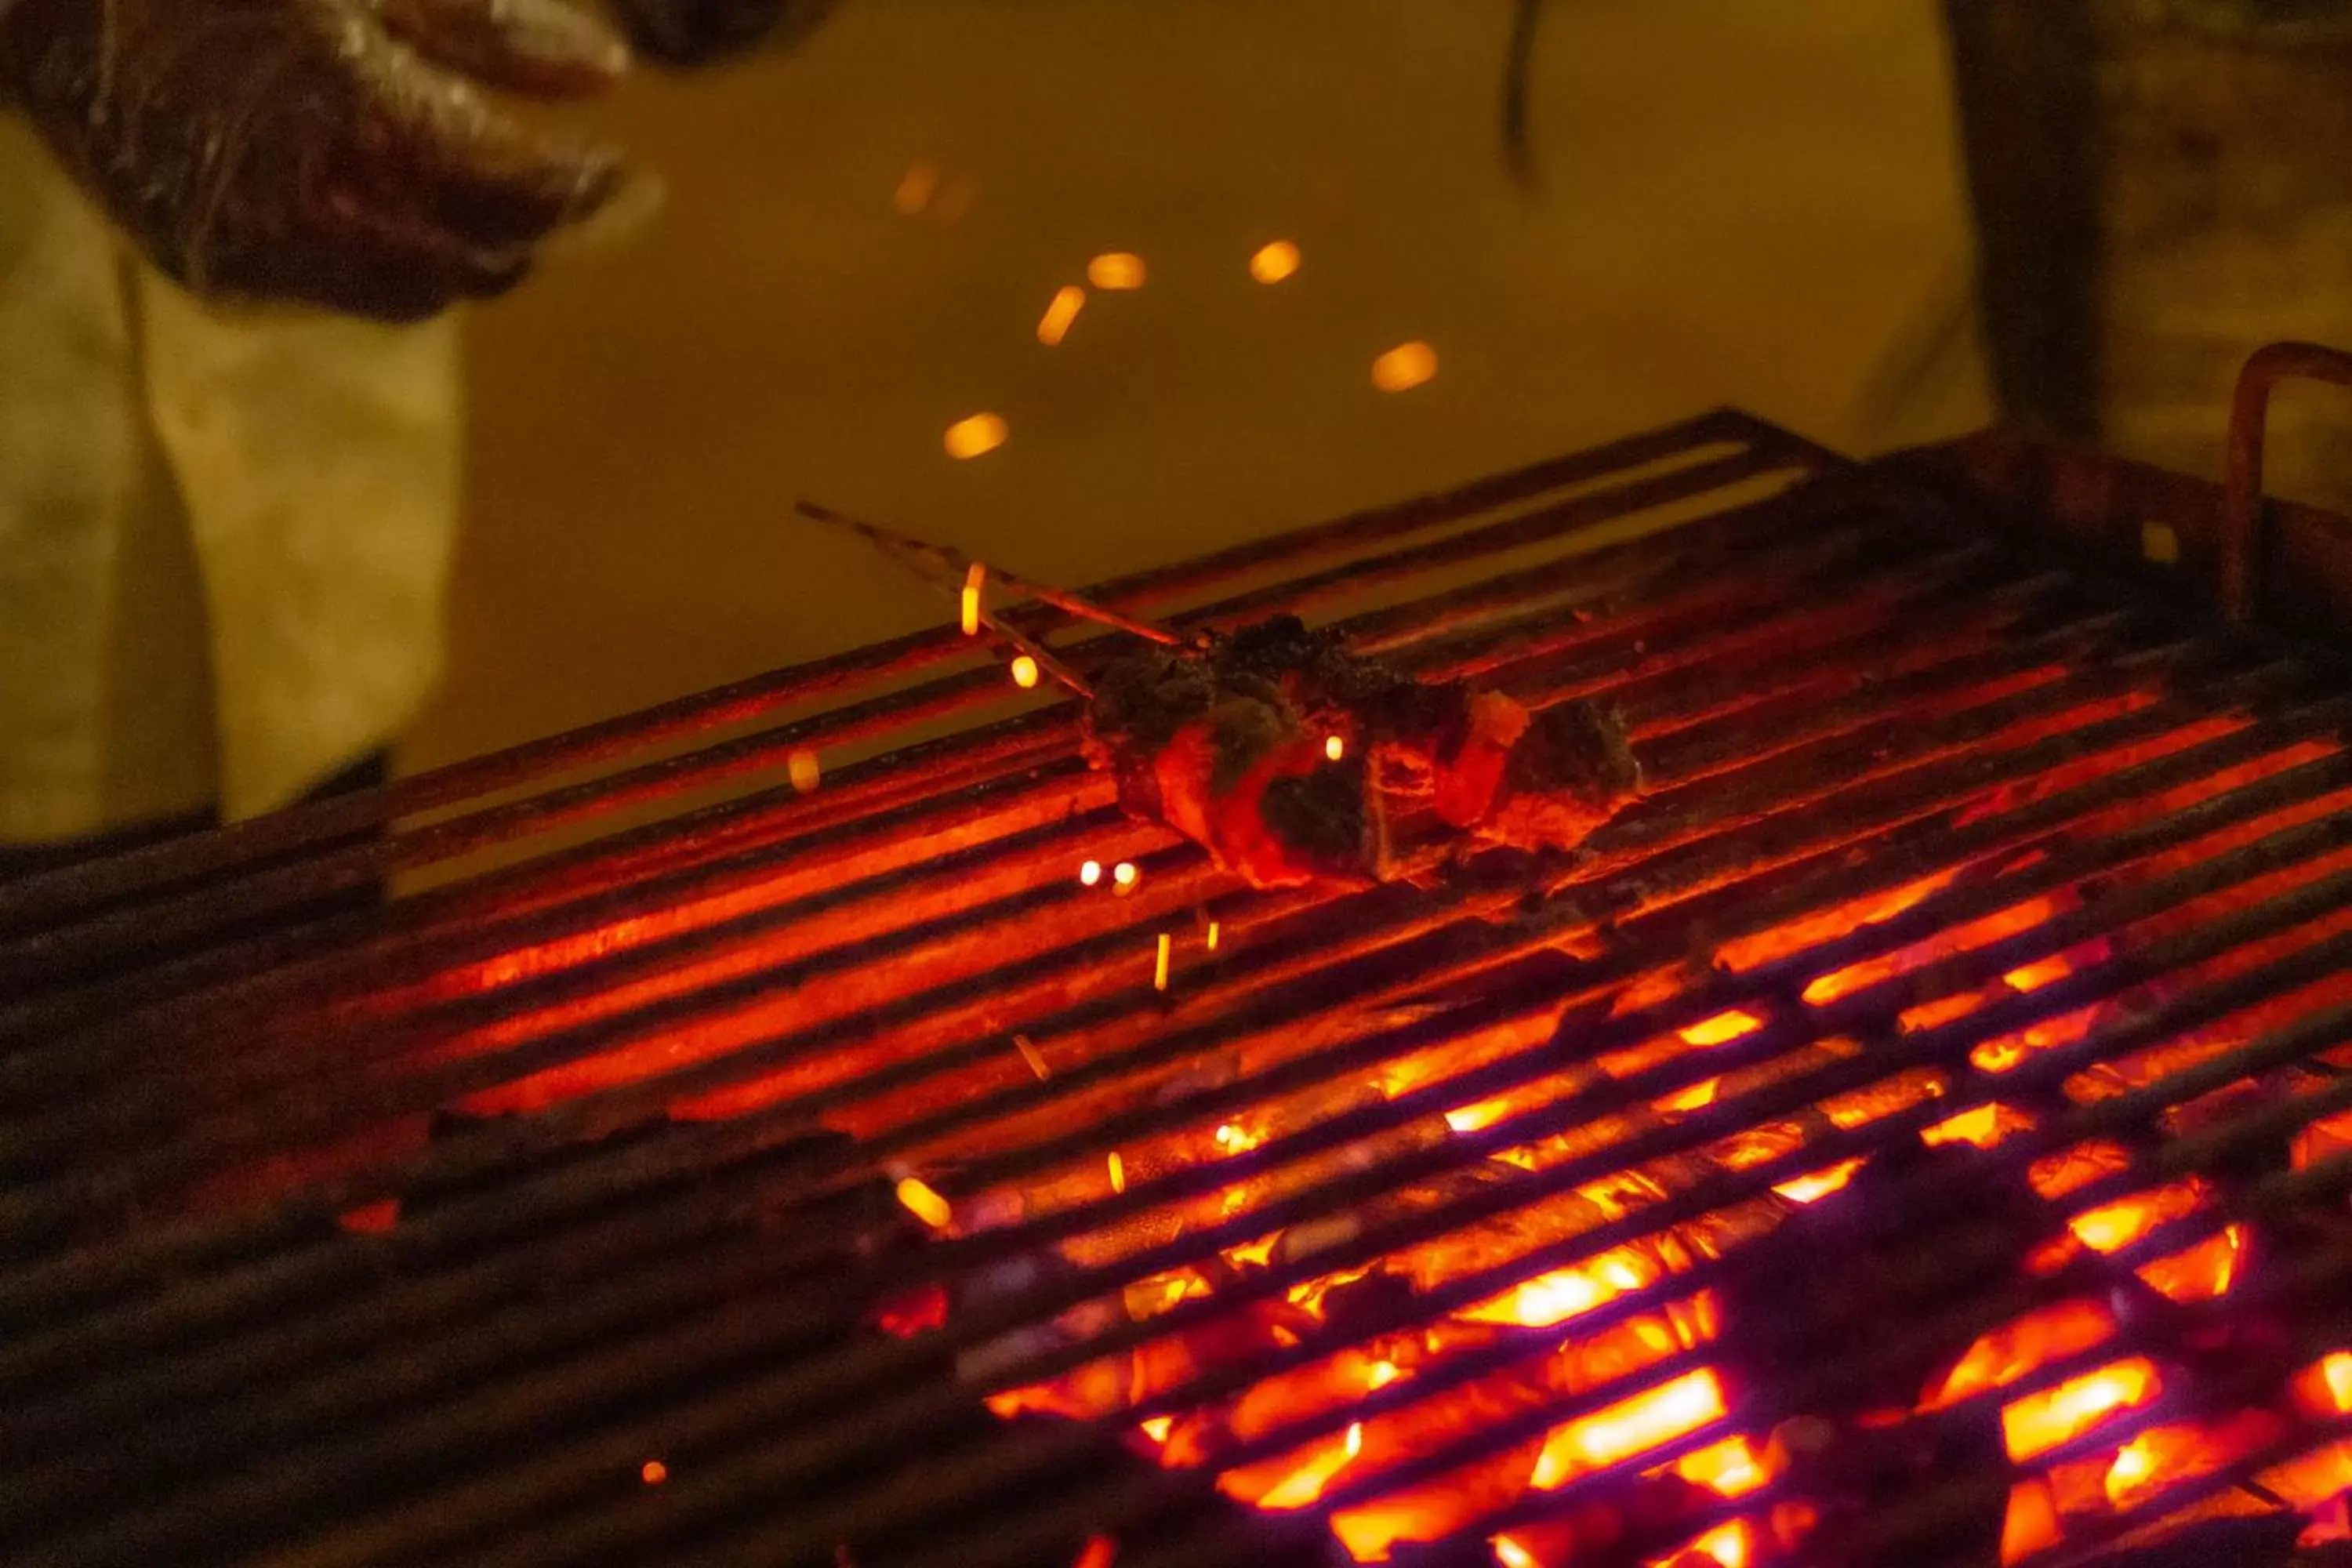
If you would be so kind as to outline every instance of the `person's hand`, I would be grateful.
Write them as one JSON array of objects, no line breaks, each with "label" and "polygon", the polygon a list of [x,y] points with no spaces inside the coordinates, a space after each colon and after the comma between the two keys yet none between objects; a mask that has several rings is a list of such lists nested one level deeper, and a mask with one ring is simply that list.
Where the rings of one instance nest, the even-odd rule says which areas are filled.
[{"label": "person's hand", "polygon": [[611,0],[634,45],[644,54],[677,67],[701,65],[746,52],[757,47],[791,47],[813,33],[833,11],[835,0]]},{"label": "person's hand", "polygon": [[13,96],[73,174],[161,268],[203,297],[302,303],[396,322],[422,319],[461,299],[495,296],[519,282],[542,238],[603,207],[621,182],[620,163],[608,151],[560,145],[524,130],[485,99],[485,88],[552,100],[596,91],[626,71],[627,50],[609,31],[562,0],[0,0],[0,99]]}]

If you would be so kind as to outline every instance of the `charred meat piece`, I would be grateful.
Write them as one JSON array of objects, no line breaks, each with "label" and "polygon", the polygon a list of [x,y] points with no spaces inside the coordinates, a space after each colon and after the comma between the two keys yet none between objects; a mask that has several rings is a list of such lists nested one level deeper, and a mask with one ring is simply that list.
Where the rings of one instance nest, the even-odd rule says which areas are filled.
[{"label": "charred meat piece", "polygon": [[1529,849],[1571,849],[1640,791],[1642,779],[1620,716],[1587,702],[1536,710],[1462,680],[1423,683],[1346,647],[1341,637],[1284,616],[1244,627],[1198,648],[1149,647],[1102,670],[1085,724],[1089,761],[1117,777],[1122,804],[1134,815],[1164,823],[1197,841],[1257,888],[1383,879],[1390,874],[1389,825],[1395,813],[1424,806],[1444,824],[1484,840]]}]

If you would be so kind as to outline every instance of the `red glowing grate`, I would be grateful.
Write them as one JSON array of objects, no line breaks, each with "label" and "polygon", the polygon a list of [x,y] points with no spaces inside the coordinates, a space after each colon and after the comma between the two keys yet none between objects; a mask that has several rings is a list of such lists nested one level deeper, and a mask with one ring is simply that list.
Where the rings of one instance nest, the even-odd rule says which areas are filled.
[{"label": "red glowing grate", "polygon": [[[1125,820],[1077,757],[1071,706],[1014,687],[950,626],[380,791],[0,891],[3,1076],[1,1539],[10,1562],[1055,1563],[1726,1564],[2057,1561],[2153,1533],[2262,1562],[2344,1534],[2352,1372],[2346,1146],[2352,1143],[2352,698],[2289,647],[2208,628],[2153,594],[2011,532],[1924,462],[1855,468],[1747,417],[1721,414],[1469,488],[1104,586],[1108,602],[1195,626],[1298,609],[1418,673],[1469,673],[1531,705],[1602,694],[1623,705],[1652,793],[1569,859],[1422,845],[1420,882],[1253,894],[1165,830]],[[1009,618],[1081,670],[1120,645],[1035,605]],[[320,902],[387,869],[448,865],[448,880],[375,910]]]}]

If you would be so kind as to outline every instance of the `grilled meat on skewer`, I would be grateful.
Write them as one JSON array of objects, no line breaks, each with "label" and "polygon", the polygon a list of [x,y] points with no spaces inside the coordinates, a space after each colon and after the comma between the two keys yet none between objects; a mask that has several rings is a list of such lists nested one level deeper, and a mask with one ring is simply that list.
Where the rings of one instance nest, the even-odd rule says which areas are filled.
[{"label": "grilled meat on skewer", "polygon": [[1378,880],[1391,874],[1387,831],[1393,814],[1424,805],[1444,824],[1486,841],[1529,849],[1572,849],[1641,790],[1642,776],[1617,714],[1581,700],[1537,710],[1463,680],[1423,683],[1346,647],[1340,636],[1285,615],[1211,638],[1204,647],[1149,647],[1102,669],[1085,721],[1088,760],[1115,776],[1128,811],[1183,832],[1257,888],[1276,888],[1325,880]]}]

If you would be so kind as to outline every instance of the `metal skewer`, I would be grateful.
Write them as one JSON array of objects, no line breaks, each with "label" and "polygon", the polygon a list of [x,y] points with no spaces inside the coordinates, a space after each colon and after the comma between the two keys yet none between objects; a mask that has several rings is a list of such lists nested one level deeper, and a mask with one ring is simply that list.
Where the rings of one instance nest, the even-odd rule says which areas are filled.
[{"label": "metal skewer", "polygon": [[[902,567],[961,601],[976,562],[948,547],[933,545],[803,500],[797,506],[803,517],[852,530]],[[982,606],[977,606],[975,619],[991,636],[1034,661],[1038,670],[1082,699],[1092,700],[1093,687],[1040,643]],[[1055,589],[1040,589],[1019,579],[982,568],[1017,591],[1029,593],[1084,616],[1160,640],[1175,640],[1172,633],[1123,617]]]},{"label": "metal skewer", "polygon": [[[808,519],[851,530],[888,554],[943,584],[959,589],[976,562],[954,547],[931,543],[804,500],[798,503],[798,510]],[[1040,584],[987,565],[986,574],[1013,594],[1029,595],[1080,616],[1166,646],[1186,647],[1186,639],[1169,628],[1128,616],[1052,584]]]}]

